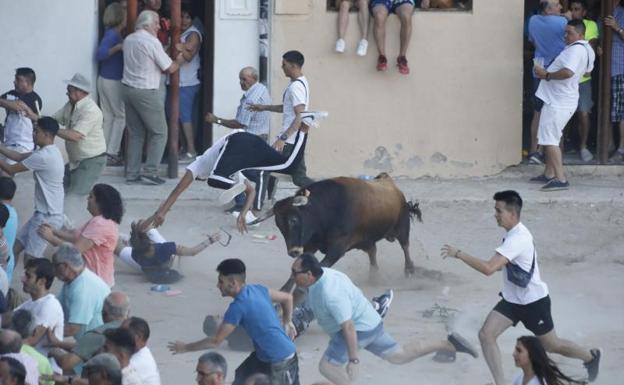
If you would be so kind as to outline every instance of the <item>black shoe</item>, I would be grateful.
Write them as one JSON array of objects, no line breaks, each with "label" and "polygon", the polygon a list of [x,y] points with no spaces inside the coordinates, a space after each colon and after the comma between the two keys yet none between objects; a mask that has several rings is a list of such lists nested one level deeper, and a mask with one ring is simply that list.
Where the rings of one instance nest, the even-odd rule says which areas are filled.
[{"label": "black shoe", "polygon": [[389,289],[380,296],[378,297],[373,297],[372,302],[373,302],[373,306],[380,316],[384,318],[388,311],[391,303],[393,299],[393,290]]},{"label": "black shoe", "polygon": [[478,358],[478,351],[463,337],[454,331],[453,333],[449,334],[447,338],[449,342],[453,345],[456,350],[456,352],[469,354],[475,358]]},{"label": "black shoe", "polygon": [[598,375],[599,371],[599,366],[601,355],[601,349],[591,349],[590,352],[593,357],[590,361],[584,364],[584,365],[588,372],[588,381],[591,382],[595,381]]},{"label": "black shoe", "polygon": [[556,177],[547,177],[543,174],[540,175],[535,177],[530,178],[529,181],[531,183],[547,184],[548,183]]},{"label": "black shoe", "polygon": [[161,185],[165,183],[165,180],[155,175],[141,175],[141,177],[140,177],[145,184],[154,185]]},{"label": "black shoe", "polygon": [[141,176],[136,176],[138,177],[126,179],[126,183],[131,185],[134,184],[143,184],[143,180],[142,180]]}]

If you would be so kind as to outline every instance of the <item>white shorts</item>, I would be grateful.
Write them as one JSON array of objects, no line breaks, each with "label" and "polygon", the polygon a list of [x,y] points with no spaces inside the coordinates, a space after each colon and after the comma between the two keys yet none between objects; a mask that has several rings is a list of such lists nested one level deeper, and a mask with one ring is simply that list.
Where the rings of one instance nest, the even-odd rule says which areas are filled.
[{"label": "white shorts", "polygon": [[36,211],[33,215],[21,228],[17,234],[16,239],[21,243],[24,248],[24,252],[30,256],[36,258],[44,258],[44,252],[49,243],[46,240],[40,237],[37,231],[42,224],[48,224],[55,229],[60,229],[63,225],[63,214],[46,214]]},{"label": "white shorts", "polygon": [[576,107],[570,108],[558,108],[548,104],[544,104],[542,108],[539,121],[537,138],[538,140],[538,145],[547,146],[559,146],[559,145],[563,130],[568,122],[576,111]]}]

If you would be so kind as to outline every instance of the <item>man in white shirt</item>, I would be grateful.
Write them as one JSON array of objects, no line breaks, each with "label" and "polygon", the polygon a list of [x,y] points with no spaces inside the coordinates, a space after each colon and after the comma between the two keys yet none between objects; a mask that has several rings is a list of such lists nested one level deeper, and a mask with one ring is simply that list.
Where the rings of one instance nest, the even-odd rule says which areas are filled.
[{"label": "man in white shirt", "polygon": [[[266,111],[283,113],[281,130],[274,143],[273,147],[287,156],[294,150],[295,144],[296,134],[302,126],[307,126],[306,121],[302,115],[304,111],[308,110],[310,101],[310,95],[308,82],[302,71],[304,60],[304,56],[298,51],[288,51],[282,57],[282,69],[286,77],[290,78],[290,82],[283,94],[282,104],[278,105],[270,105],[252,104],[248,107],[253,111]],[[306,175],[306,168],[303,156],[301,161],[292,174],[293,183],[301,188],[315,182]],[[271,198],[276,188],[276,180],[271,177],[271,184],[269,187],[269,198]]]},{"label": "man in white shirt", "polygon": [[136,351],[136,347],[133,336],[128,329],[120,328],[113,328],[105,331],[104,334],[106,341],[103,348],[104,352],[113,354],[119,362],[121,367],[122,381],[122,385],[145,385],[142,381],[137,368],[130,365],[130,358]]},{"label": "man in white shirt", "polygon": [[[25,268],[22,278],[23,291],[30,295],[31,299],[25,302],[16,308],[16,311],[21,309],[29,311],[32,315],[35,329],[28,342],[32,346],[43,355],[47,357],[50,349],[50,342],[47,336],[48,329],[59,339],[63,339],[64,321],[64,315],[62,307],[60,303],[54,295],[49,291],[54,280],[54,266],[49,260],[42,258],[40,259],[32,259],[27,262]],[[55,373],[61,373],[62,371],[53,358],[49,359]]]},{"label": "man in white shirt", "polygon": [[121,327],[128,330],[134,338],[136,350],[130,359],[130,366],[134,367],[138,373],[141,380],[144,385],[160,385],[161,381],[157,365],[153,356],[150,350],[146,345],[150,335],[150,329],[148,323],[144,319],[137,317],[130,317],[123,322]]},{"label": "man in white shirt", "polygon": [[[124,67],[122,80],[128,129],[127,178],[127,183],[143,183],[157,185],[164,183],[164,180],[158,177],[158,169],[167,141],[167,125],[162,95],[158,92],[163,72],[169,74],[176,72],[185,60],[181,52],[173,62],[164,50],[157,36],[160,26],[159,14],[150,10],[144,10],[139,15],[136,22],[135,32],[127,36],[123,44]],[[140,173],[144,144],[146,136],[148,141],[144,174]]]},{"label": "man in white shirt", "polygon": [[566,26],[565,35],[566,47],[546,69],[536,65],[534,71],[537,78],[542,79],[536,92],[536,96],[545,103],[540,112],[538,131],[538,144],[544,147],[546,158],[545,170],[542,175],[531,178],[531,182],[544,184],[540,191],[552,191],[565,190],[570,187],[563,170],[562,157],[559,145],[563,130],[570,119],[574,114],[578,106],[579,92],[579,82],[582,76],[592,70],[595,57],[594,51],[584,38],[585,30],[585,25],[582,20],[570,20]]},{"label": "man in white shirt", "polygon": [[[521,321],[526,328],[535,334],[548,352],[561,354],[567,357],[581,359],[588,371],[589,382],[593,381],[597,378],[601,351],[597,349],[586,350],[573,342],[558,337],[555,331],[551,313],[551,304],[547,286],[541,279],[533,237],[529,231],[520,221],[520,214],[522,207],[522,199],[516,191],[509,190],[496,193],[493,198],[495,202],[495,216],[498,225],[508,231],[501,246],[496,249],[496,254],[488,260],[482,260],[448,244],[442,247],[442,257],[453,257],[462,261],[472,268],[488,276],[503,270],[503,286],[500,294],[502,299],[488,315],[479,333],[479,337],[485,359],[494,378],[495,385],[503,385],[507,384],[504,378],[500,352],[496,340],[505,330]],[[519,269],[523,270],[524,279],[517,279],[518,274],[513,274]]]}]

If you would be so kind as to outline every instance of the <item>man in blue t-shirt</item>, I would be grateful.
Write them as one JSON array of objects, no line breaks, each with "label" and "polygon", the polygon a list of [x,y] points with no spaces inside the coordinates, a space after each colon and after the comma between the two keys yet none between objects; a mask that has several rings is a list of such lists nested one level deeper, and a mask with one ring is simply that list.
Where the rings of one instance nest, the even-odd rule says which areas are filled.
[{"label": "man in blue t-shirt", "polygon": [[[236,370],[233,385],[243,385],[248,377],[256,373],[263,373],[271,377],[271,383],[275,385],[299,385],[299,377],[298,360],[294,343],[295,329],[291,321],[293,305],[292,297],[289,293],[273,290],[260,285],[249,285],[245,284],[246,266],[240,259],[226,259],[218,265],[218,287],[223,297],[233,297],[233,301],[229,306],[215,335],[192,343],[177,341],[168,343],[169,348],[174,354],[216,348],[239,326],[243,327],[252,340],[255,350]],[[282,321],[278,319],[273,302],[280,304],[282,309]]]}]

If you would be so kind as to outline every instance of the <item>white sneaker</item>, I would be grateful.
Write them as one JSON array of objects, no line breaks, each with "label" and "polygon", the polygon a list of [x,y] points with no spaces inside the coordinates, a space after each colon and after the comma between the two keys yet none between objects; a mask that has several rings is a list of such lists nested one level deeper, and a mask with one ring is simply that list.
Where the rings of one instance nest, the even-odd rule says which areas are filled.
[{"label": "white sneaker", "polygon": [[344,53],[346,44],[344,39],[339,39],[336,41],[335,50],[336,52],[340,53]]},{"label": "white sneaker", "polygon": [[[249,210],[246,214],[245,219],[246,224],[249,224],[256,220],[258,218],[250,211]],[[233,211],[232,214],[237,219],[240,214],[240,212],[238,211]],[[260,224],[257,224],[254,226],[258,226]]]},{"label": "white sneaker", "polygon": [[236,196],[245,191],[245,187],[244,183],[238,183],[229,189],[222,192],[217,199],[217,204],[220,206],[224,206],[232,201]]},{"label": "white sneaker", "polygon": [[580,151],[580,157],[583,162],[588,162],[592,160],[593,160],[594,157],[590,151],[586,148],[582,148]]},{"label": "white sneaker", "polygon": [[368,41],[366,39],[362,39],[358,44],[356,53],[357,53],[358,56],[366,56],[367,52],[368,45]]}]

